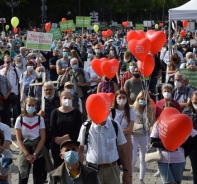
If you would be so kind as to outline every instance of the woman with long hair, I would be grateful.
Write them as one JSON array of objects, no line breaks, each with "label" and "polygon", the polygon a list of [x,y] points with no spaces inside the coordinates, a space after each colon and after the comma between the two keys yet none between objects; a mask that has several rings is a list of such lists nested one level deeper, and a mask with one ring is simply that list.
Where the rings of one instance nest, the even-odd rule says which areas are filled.
[{"label": "woman with long hair", "polygon": [[82,61],[80,57],[75,49],[72,49],[71,52],[71,58],[77,58],[79,63],[79,67],[82,68],[84,63]]},{"label": "woman with long hair", "polygon": [[[129,105],[127,93],[123,90],[118,90],[115,94],[115,96],[113,104],[111,109],[110,118],[114,120],[119,123],[122,128],[124,134],[127,140],[126,146],[125,146],[127,154],[127,161],[131,163],[132,163],[132,147],[131,136],[133,128],[133,125],[136,120],[136,118],[135,114],[133,110]],[[130,165],[131,167],[127,170],[131,171],[132,169],[132,164]],[[130,174],[132,174],[131,172]]]},{"label": "woman with long hair", "polygon": [[139,144],[139,151],[140,167],[140,171],[139,176],[140,184],[144,184],[144,180],[146,169],[145,155],[149,141],[149,138],[150,128],[153,124],[155,120],[154,115],[154,109],[150,101],[150,95],[143,90],[138,94],[138,95],[132,107],[133,107],[136,116],[136,120],[134,124],[133,132],[131,137],[133,145],[133,155],[132,168],[134,171],[134,167],[136,163],[137,159],[138,146]]}]

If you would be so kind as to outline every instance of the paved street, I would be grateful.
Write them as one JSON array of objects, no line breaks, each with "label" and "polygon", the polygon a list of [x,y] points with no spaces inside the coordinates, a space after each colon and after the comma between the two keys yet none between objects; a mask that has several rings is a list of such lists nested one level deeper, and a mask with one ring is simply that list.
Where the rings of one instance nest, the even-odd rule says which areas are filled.
[{"label": "paved street", "polygon": [[[157,170],[157,166],[156,162],[152,162],[154,163],[148,164],[146,173],[145,180],[144,179],[145,184],[161,184],[161,180],[160,177],[155,177],[153,176],[154,174]],[[14,163],[12,166],[12,184],[18,184],[18,176],[17,159],[19,151],[19,149],[17,149],[12,145],[11,144],[11,148],[13,152]],[[187,159],[186,169],[184,172],[184,174],[182,184],[192,184],[192,175],[189,173],[190,165],[189,159]],[[135,170],[133,174],[133,184],[139,184],[139,164],[139,160],[136,165]],[[15,134],[13,128],[12,131],[12,140],[16,142]],[[33,184],[32,178],[32,174],[31,173],[28,184]]]}]

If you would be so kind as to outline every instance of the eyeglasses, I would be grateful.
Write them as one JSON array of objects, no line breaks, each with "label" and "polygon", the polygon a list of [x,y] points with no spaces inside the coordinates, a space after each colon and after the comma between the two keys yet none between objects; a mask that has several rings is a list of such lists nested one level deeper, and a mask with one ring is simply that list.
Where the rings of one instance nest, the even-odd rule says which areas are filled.
[{"label": "eyeglasses", "polygon": [[53,89],[44,89],[44,91],[51,91],[55,89]]}]

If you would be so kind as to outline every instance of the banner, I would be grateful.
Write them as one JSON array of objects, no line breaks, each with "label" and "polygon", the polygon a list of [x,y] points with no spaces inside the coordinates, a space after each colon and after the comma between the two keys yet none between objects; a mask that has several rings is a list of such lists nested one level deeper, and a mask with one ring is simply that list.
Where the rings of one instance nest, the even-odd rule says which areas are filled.
[{"label": "banner", "polygon": [[38,32],[28,31],[27,33],[26,48],[29,49],[40,50],[47,51],[51,51],[51,47],[53,35],[52,33],[46,33]]},{"label": "banner", "polygon": [[144,30],[144,25],[142,24],[136,24],[135,27],[136,30]]},{"label": "banner", "polygon": [[59,22],[60,26],[60,30],[63,31],[67,30],[71,30],[75,29],[75,24],[74,26],[73,20],[68,20],[65,22]]},{"label": "banner", "polygon": [[80,16],[76,16],[76,27],[90,27],[91,25],[91,18],[90,17]]},{"label": "banner", "polygon": [[51,28],[51,30],[47,33],[52,33],[53,35],[52,41],[53,40],[61,38],[62,34],[61,36],[61,32],[59,28]]},{"label": "banner", "polygon": [[197,87],[197,71],[193,71],[189,69],[179,69],[179,71],[180,73],[185,75],[187,77],[189,81],[189,85],[193,87]]}]

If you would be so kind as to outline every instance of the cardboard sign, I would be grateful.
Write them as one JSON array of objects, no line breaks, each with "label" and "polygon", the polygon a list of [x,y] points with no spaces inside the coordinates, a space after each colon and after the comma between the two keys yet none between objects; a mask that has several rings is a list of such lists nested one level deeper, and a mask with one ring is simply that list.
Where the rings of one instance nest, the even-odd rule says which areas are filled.
[{"label": "cardboard sign", "polygon": [[193,87],[197,87],[197,71],[193,71],[189,69],[185,68],[186,69],[179,69],[180,73],[184,74],[188,79],[189,81],[189,85]]},{"label": "cardboard sign", "polygon": [[51,28],[51,30],[47,33],[52,33],[53,35],[52,41],[53,40],[61,38],[62,34],[61,36],[61,32],[59,28]]},{"label": "cardboard sign", "polygon": [[53,35],[52,33],[46,33],[38,32],[28,31],[27,35],[26,46],[27,49],[41,50],[46,51],[51,51],[51,47]]},{"label": "cardboard sign", "polygon": [[60,30],[63,31],[67,30],[71,30],[75,29],[75,24],[74,26],[73,20],[68,20],[65,22],[59,22],[60,26]]},{"label": "cardboard sign", "polygon": [[76,27],[90,27],[91,25],[91,18],[90,17],[80,16],[76,16]]}]

